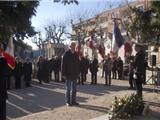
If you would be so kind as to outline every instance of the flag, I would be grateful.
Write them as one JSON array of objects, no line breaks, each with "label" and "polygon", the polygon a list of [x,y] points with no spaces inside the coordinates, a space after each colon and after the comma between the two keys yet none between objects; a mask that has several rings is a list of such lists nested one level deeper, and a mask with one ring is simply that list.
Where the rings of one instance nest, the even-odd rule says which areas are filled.
[{"label": "flag", "polygon": [[105,49],[104,45],[100,44],[98,48],[99,52],[99,53],[103,59],[105,56]]},{"label": "flag", "polygon": [[132,43],[130,39],[129,38],[128,32],[127,34],[124,45],[124,57],[126,57],[128,53],[131,54],[132,50]]},{"label": "flag", "polygon": [[132,50],[132,45],[128,42],[127,41],[124,45],[124,56],[126,57],[128,53],[131,54]]},{"label": "flag", "polygon": [[77,39],[77,43],[76,48],[75,48],[77,53],[81,56],[82,55],[81,51],[81,47],[80,34],[78,34]]},{"label": "flag", "polygon": [[113,34],[112,39],[112,52],[115,52],[113,53],[117,52],[120,47],[124,44],[124,40],[122,36],[119,28],[118,27],[117,21],[115,18],[114,21],[113,33],[112,36]]},{"label": "flag", "polygon": [[93,38],[93,36],[91,36],[89,40],[89,46],[92,50],[93,49],[95,48],[95,44]]},{"label": "flag", "polygon": [[4,53],[2,53],[5,58],[6,58],[8,66],[12,69],[13,69],[15,68],[15,64],[14,51],[13,36],[11,36],[8,42],[7,47],[5,51],[2,52]]}]

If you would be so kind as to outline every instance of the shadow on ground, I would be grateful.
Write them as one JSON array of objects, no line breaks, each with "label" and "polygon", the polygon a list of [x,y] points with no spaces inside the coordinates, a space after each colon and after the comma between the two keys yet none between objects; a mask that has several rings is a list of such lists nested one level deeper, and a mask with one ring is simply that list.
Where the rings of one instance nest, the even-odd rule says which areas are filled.
[{"label": "shadow on ground", "polygon": [[[63,83],[53,83],[53,82],[45,84],[46,83],[42,84],[42,85],[35,82],[33,82],[32,87],[20,89],[18,90],[12,90],[8,91],[9,98],[7,102],[7,118],[10,119],[11,119],[28,115],[34,113],[40,112],[53,109],[57,107],[63,106],[65,104],[64,100],[65,100],[64,90],[64,86]],[[80,102],[84,102],[86,98],[78,97],[77,99],[81,100],[80,101]],[[61,89],[59,91],[55,90],[55,88]]]}]

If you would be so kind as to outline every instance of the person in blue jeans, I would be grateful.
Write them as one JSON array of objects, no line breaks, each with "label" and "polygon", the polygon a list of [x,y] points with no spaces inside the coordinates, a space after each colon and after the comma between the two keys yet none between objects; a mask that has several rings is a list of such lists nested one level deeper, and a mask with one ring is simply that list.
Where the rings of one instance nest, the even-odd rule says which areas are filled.
[{"label": "person in blue jeans", "polygon": [[76,87],[77,81],[80,71],[80,62],[78,53],[75,50],[76,46],[76,42],[72,41],[70,45],[70,49],[64,53],[62,60],[62,79],[66,80],[65,81],[66,92],[65,95],[65,101],[67,106],[75,105],[79,105],[76,101]]}]

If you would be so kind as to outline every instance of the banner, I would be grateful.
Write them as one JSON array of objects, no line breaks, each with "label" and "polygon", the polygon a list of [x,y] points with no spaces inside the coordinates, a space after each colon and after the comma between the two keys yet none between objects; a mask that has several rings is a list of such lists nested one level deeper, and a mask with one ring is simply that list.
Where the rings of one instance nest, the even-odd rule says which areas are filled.
[{"label": "banner", "polygon": [[124,41],[123,36],[122,36],[119,28],[118,25],[116,18],[114,20],[113,32],[112,36],[113,34],[112,39],[112,52],[114,52],[114,53],[118,51],[120,47],[124,44]]},{"label": "banner", "polygon": [[11,36],[8,42],[7,47],[5,51],[2,52],[4,53],[2,53],[5,58],[6,58],[8,66],[12,69],[13,69],[15,68],[15,64],[14,51],[13,36]]}]

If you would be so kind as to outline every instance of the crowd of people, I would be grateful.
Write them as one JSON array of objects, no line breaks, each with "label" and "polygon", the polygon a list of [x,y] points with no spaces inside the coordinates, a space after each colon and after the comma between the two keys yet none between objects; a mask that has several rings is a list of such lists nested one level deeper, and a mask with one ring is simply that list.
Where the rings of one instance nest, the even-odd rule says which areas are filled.
[{"label": "crowd of people", "polygon": [[[39,84],[43,84],[43,82],[49,83],[53,78],[52,73],[54,73],[54,81],[57,82],[65,82],[66,90],[65,97],[65,101],[67,106],[74,105],[78,105],[77,101],[76,100],[76,84],[80,84],[84,85],[86,81],[90,81],[92,86],[97,84],[97,74],[100,66],[102,66],[102,79],[104,76],[104,85],[107,86],[111,86],[111,83],[112,79],[117,79],[122,80],[123,78],[123,62],[121,58],[121,57],[116,58],[115,56],[111,58],[110,54],[107,54],[103,60],[104,61],[99,62],[96,55],[95,54],[91,60],[90,60],[87,55],[83,56],[79,56],[79,54],[75,51],[76,43],[77,42],[71,42],[69,49],[69,50],[64,53],[63,57],[59,56],[53,56],[52,59],[48,60],[41,56],[40,57],[39,56],[37,62],[36,60],[32,61],[28,58],[25,59],[25,61],[20,60],[17,56],[16,61],[15,68],[16,69],[12,70],[8,68],[6,74],[8,72],[7,77],[3,78],[8,83],[2,83],[4,84],[2,85],[7,84],[7,89],[10,89],[10,85],[11,81],[10,77],[14,75],[15,84],[15,88],[20,90],[22,82],[22,76],[25,84],[25,87],[30,87],[31,85],[31,81],[34,77],[34,79],[38,79],[39,83]],[[145,61],[145,53],[141,45],[135,45],[135,49],[137,52],[135,56],[130,58],[129,63],[129,81],[130,89],[136,89],[137,91],[137,95],[142,98],[142,84],[145,83],[145,72],[147,65]],[[91,80],[87,80],[87,76],[89,70],[91,75]],[[4,80],[0,80],[1,82],[4,81]],[[5,73],[0,73],[0,74],[4,74]]]}]

